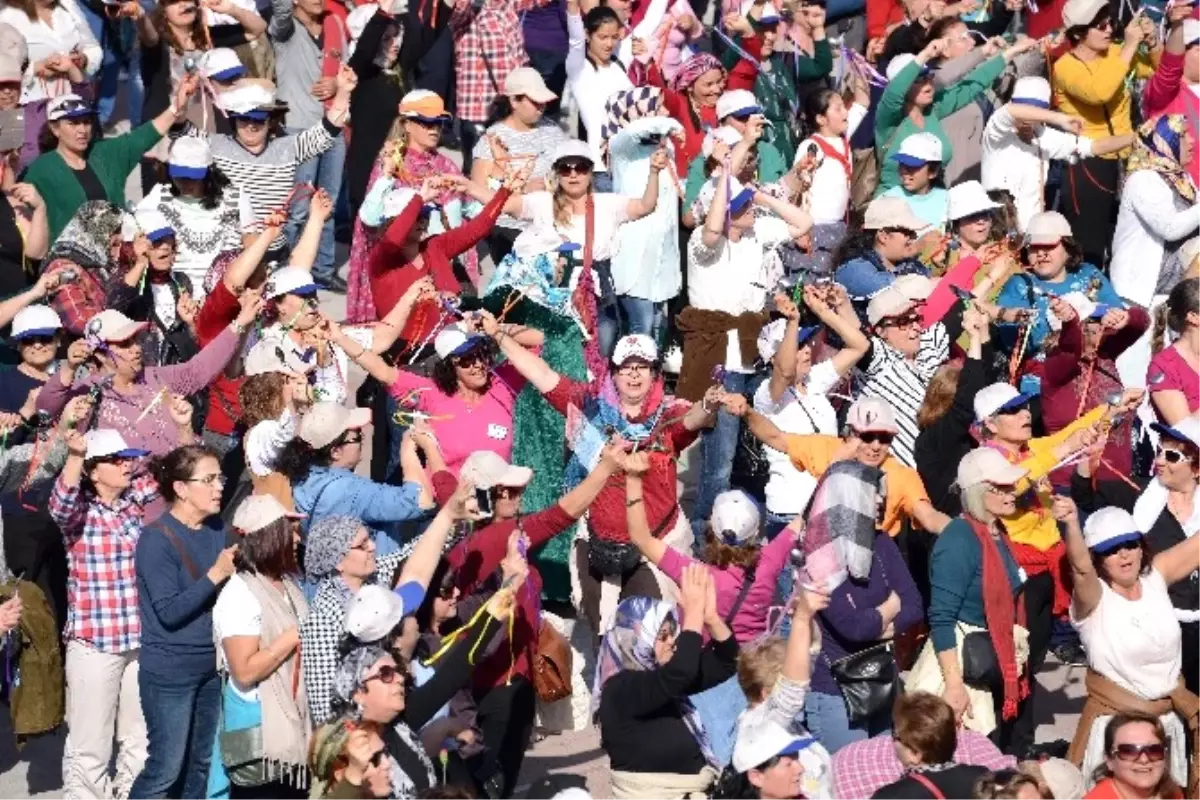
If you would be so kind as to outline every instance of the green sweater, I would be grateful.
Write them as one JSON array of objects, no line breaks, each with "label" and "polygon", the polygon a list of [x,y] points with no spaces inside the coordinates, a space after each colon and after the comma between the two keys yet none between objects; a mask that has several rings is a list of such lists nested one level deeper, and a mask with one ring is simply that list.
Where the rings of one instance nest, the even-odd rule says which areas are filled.
[{"label": "green sweater", "polygon": [[[967,521],[958,516],[938,534],[929,562],[931,597],[927,618],[935,651],[940,652],[955,648],[957,622],[986,627],[986,619],[982,589],[982,549],[977,537]],[[999,541],[998,548],[1014,597],[1021,587],[1021,579],[1018,566],[1007,544]]]},{"label": "green sweater", "polygon": [[978,66],[959,81],[937,93],[932,105],[924,114],[923,125],[917,125],[905,111],[907,93],[920,73],[921,65],[915,62],[908,64],[889,82],[878,103],[875,119],[875,140],[881,175],[876,197],[899,183],[897,164],[891,157],[899,148],[903,140],[910,135],[922,132],[934,133],[942,142],[944,159],[942,163],[948,163],[953,155],[951,143],[940,120],[974,102],[1002,73],[1006,64],[1003,55],[997,55]]},{"label": "green sweater", "polygon": [[[790,166],[773,143],[760,139],[757,144],[758,162],[757,177],[760,183],[771,183],[777,181],[789,170]],[[704,173],[705,157],[701,153],[692,160],[686,177],[684,207],[686,211],[695,201],[708,179]]]},{"label": "green sweater", "polygon": [[[126,134],[97,141],[88,152],[87,161],[104,188],[108,201],[122,209],[125,207],[125,184],[130,174],[139,163],[143,155],[155,145],[162,136],[150,121]],[[68,166],[57,151],[51,151],[40,156],[27,166],[24,180],[36,187],[46,202],[50,238],[53,242],[87,198],[75,172]]]}]

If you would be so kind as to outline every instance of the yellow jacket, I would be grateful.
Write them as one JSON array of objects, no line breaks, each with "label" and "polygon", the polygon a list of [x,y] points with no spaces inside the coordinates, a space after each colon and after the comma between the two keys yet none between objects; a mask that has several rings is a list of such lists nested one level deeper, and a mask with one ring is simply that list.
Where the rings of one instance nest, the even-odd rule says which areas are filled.
[{"label": "yellow jacket", "polygon": [[[1112,44],[1107,54],[1100,58],[1085,62],[1069,52],[1058,59],[1053,66],[1054,99],[1059,111],[1083,119],[1082,135],[1093,140],[1132,133],[1131,96],[1126,86],[1126,77],[1132,71],[1137,78],[1148,78],[1154,72],[1154,64],[1140,51],[1128,66],[1120,56],[1121,45]],[[1101,157],[1112,159],[1125,156],[1126,150]]]}]

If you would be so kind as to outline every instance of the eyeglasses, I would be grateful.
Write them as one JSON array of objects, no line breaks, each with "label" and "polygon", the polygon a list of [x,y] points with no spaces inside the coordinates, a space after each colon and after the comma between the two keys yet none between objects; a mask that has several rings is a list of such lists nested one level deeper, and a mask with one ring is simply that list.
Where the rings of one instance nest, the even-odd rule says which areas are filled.
[{"label": "eyeglasses", "polygon": [[1181,462],[1191,462],[1192,458],[1187,454],[1181,451],[1164,447],[1159,449],[1158,455],[1162,457],[1164,461],[1170,464],[1177,464]]},{"label": "eyeglasses", "polygon": [[1138,761],[1142,755],[1146,756],[1147,761],[1156,763],[1164,760],[1166,753],[1166,745],[1159,743],[1141,745],[1135,744],[1119,744],[1114,747],[1112,754],[1120,760],[1130,762]]},{"label": "eyeglasses", "polygon": [[477,364],[485,363],[486,359],[483,353],[478,351],[474,351],[458,356],[451,357],[451,362],[453,366],[463,368],[468,368]]},{"label": "eyeglasses", "polygon": [[210,487],[214,485],[220,487],[224,487],[226,483],[226,478],[223,474],[217,473],[188,479],[184,482],[193,483],[199,483]]},{"label": "eyeglasses", "polygon": [[1125,541],[1103,551],[1103,555],[1106,556],[1126,551],[1141,550],[1141,538],[1133,540]]},{"label": "eyeglasses", "polygon": [[651,365],[643,362],[635,362],[622,365],[617,369],[617,374],[625,376],[631,376],[645,372],[648,373],[651,371]]},{"label": "eyeglasses", "polygon": [[360,444],[363,440],[363,435],[361,431],[347,431],[341,439],[342,445]]},{"label": "eyeglasses", "polygon": [[886,432],[876,431],[869,431],[865,432],[855,432],[856,437],[865,444],[870,444],[879,443],[885,445],[890,445],[894,439],[894,434]]},{"label": "eyeglasses", "polygon": [[988,493],[998,495],[1016,494],[1016,488],[1014,485],[998,484],[989,484],[987,488]]},{"label": "eyeglasses", "polygon": [[372,755],[368,763],[373,768],[378,768],[381,766],[385,759],[389,755],[386,748],[381,748]]},{"label": "eyeglasses", "polygon": [[402,678],[403,676],[401,672],[397,667],[389,665],[383,665],[375,675],[366,677],[363,681],[364,686],[372,680],[377,680],[386,685],[390,685],[396,682],[397,678]]},{"label": "eyeglasses", "polygon": [[882,321],[882,327],[908,328],[921,325],[922,319],[919,315],[909,314],[899,317],[889,318]]},{"label": "eyeglasses", "polygon": [[883,232],[887,234],[898,234],[903,236],[910,241],[916,239],[916,232],[905,228],[893,227],[883,228]]},{"label": "eyeglasses", "polygon": [[559,162],[554,165],[555,173],[561,176],[568,176],[572,174],[585,175],[591,174],[592,166],[589,162],[581,160],[573,160]]}]

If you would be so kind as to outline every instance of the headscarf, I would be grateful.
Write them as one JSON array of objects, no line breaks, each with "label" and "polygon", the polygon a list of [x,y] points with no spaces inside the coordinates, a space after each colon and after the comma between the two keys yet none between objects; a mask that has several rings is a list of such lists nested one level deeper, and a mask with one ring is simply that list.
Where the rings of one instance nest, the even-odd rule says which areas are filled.
[{"label": "headscarf", "polygon": [[122,215],[117,207],[105,201],[89,201],[82,204],[59,235],[44,261],[49,264],[58,259],[65,259],[85,269],[92,270],[108,270],[110,263],[110,245],[112,235],[121,231]]},{"label": "headscarf", "polygon": [[[674,603],[642,596],[634,596],[625,599],[617,606],[611,627],[602,640],[597,658],[592,696],[593,711],[598,709],[604,685],[614,676],[624,671],[652,671],[660,668],[655,657],[655,642],[665,621],[673,619],[679,624]],[[708,763],[717,767],[717,761],[699,715],[691,701],[685,698],[677,701],[684,721]]]},{"label": "headscarf", "polygon": [[322,518],[312,524],[306,540],[305,559],[305,567],[307,576],[310,581],[320,581],[335,574],[338,565],[350,550],[350,545],[359,529],[363,527],[361,520],[346,516],[335,515]]},{"label": "headscarf", "polygon": [[1188,129],[1187,117],[1181,114],[1168,114],[1146,122],[1138,129],[1138,136],[1127,162],[1127,171],[1150,170],[1158,173],[1184,199],[1191,203],[1196,202],[1196,187],[1180,162],[1184,136]]},{"label": "headscarf", "polygon": [[703,74],[714,69],[724,72],[724,67],[716,57],[709,53],[697,53],[683,63],[669,84],[669,88],[675,91],[684,91],[689,87]]},{"label": "headscarf", "polygon": [[614,93],[608,100],[605,106],[606,120],[601,129],[601,155],[607,162],[609,141],[619,131],[637,119],[656,116],[663,101],[662,91],[659,87],[645,86]]},{"label": "headscarf", "polygon": [[868,580],[873,561],[878,503],[882,500],[880,488],[883,471],[856,461],[835,462],[825,473],[813,493],[805,528],[798,545],[805,557],[804,571],[810,584],[825,592],[831,592],[849,576],[860,581]]}]

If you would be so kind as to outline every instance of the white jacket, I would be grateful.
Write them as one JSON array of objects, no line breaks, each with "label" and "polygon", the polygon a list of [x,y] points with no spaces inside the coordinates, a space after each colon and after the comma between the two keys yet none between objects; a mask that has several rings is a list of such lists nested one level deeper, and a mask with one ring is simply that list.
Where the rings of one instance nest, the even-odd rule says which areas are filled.
[{"label": "white jacket", "polygon": [[1187,202],[1156,172],[1151,170],[1138,170],[1129,175],[1122,190],[1120,209],[1113,239],[1110,275],[1114,290],[1124,298],[1143,307],[1149,307],[1157,285],[1166,243],[1190,237],[1200,229],[1200,209]]}]

